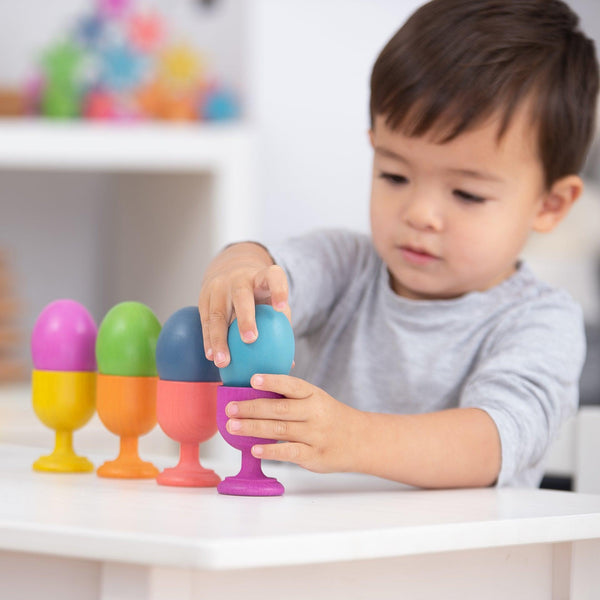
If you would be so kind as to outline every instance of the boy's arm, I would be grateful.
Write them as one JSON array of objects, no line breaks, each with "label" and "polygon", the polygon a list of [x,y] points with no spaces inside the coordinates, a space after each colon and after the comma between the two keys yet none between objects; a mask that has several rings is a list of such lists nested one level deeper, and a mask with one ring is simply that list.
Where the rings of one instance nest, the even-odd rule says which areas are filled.
[{"label": "boy's arm", "polygon": [[372,450],[357,458],[361,462],[360,471],[417,486],[429,488],[444,487],[476,487],[493,485],[497,479],[501,464],[501,449],[498,431],[491,417],[483,410],[475,408],[457,408],[431,413],[410,415],[366,414],[364,426],[365,447]]},{"label": "boy's arm", "polygon": [[254,446],[252,451],[256,457],[293,462],[315,472],[351,471],[370,474],[425,488],[489,486],[496,482],[500,469],[501,457],[500,438],[493,420],[485,411],[475,408],[461,408],[416,415],[397,415],[363,412],[337,401],[321,389],[298,378],[280,375],[259,375],[253,377],[252,384],[255,389],[274,391],[284,396],[281,400],[263,399],[229,404],[226,410],[229,417],[228,430],[232,433],[280,440],[285,443]]},{"label": "boy's arm", "polygon": [[291,318],[288,302],[288,292],[287,279],[283,270],[274,263],[268,251],[261,245],[250,241],[227,246],[210,264],[205,274],[199,298],[199,310],[202,324],[204,347],[207,358],[214,361],[219,368],[229,364],[230,358],[227,342],[228,326],[237,317],[242,339],[249,343],[254,341],[258,336],[255,319],[255,306],[256,302],[272,304],[274,309],[285,313],[287,317]]}]

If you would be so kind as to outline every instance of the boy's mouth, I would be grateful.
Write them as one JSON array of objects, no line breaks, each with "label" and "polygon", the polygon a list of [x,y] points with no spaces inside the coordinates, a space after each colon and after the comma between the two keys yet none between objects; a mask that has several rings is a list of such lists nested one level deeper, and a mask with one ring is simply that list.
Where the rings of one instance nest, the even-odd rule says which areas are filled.
[{"label": "boy's mouth", "polygon": [[430,263],[439,259],[440,258],[430,253],[425,249],[414,246],[403,245],[399,247],[402,256],[406,262],[417,265],[422,265]]}]

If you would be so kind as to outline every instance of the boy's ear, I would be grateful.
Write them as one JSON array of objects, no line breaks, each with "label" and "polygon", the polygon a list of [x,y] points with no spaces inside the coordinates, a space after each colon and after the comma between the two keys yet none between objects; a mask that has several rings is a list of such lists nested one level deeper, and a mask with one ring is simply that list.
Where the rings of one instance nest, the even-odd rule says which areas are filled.
[{"label": "boy's ear", "polygon": [[372,128],[371,127],[368,131],[369,140],[370,140],[371,147],[374,147],[374,133]]},{"label": "boy's ear", "polygon": [[557,180],[552,186],[550,190],[545,193],[542,199],[542,203],[534,221],[533,230],[542,233],[547,233],[554,229],[566,216],[575,202],[580,196],[583,190],[583,181],[578,175],[570,175]]}]

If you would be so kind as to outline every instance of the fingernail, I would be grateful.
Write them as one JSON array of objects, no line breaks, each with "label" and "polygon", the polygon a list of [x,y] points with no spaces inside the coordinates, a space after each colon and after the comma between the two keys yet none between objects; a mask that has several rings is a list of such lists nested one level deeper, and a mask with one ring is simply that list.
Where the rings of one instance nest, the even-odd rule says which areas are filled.
[{"label": "fingernail", "polygon": [[256,340],[257,336],[255,332],[251,330],[248,330],[243,334],[242,339],[246,342],[252,342]]},{"label": "fingernail", "polygon": [[232,402],[226,406],[226,415],[232,417],[230,416],[234,416],[239,413],[239,409],[238,405]]},{"label": "fingernail", "polygon": [[264,377],[263,379],[262,375],[255,375],[252,377],[252,381],[253,385],[259,386],[263,384],[264,382]]},{"label": "fingernail", "polygon": [[218,352],[216,355],[215,363],[217,364],[221,364],[225,362],[226,358],[226,357],[225,353],[221,352]]},{"label": "fingernail", "polygon": [[263,448],[260,446],[253,446],[251,450],[252,455],[256,457],[259,457],[263,455]]},{"label": "fingernail", "polygon": [[275,309],[281,311],[285,310],[287,306],[287,302],[280,302],[275,304]]},{"label": "fingernail", "polygon": [[212,348],[210,348],[206,350],[206,356],[208,360],[212,360],[213,358],[213,352]]},{"label": "fingernail", "polygon": [[242,425],[241,421],[239,420],[234,419],[230,419],[227,425],[227,429],[231,432],[238,431],[241,429]]}]

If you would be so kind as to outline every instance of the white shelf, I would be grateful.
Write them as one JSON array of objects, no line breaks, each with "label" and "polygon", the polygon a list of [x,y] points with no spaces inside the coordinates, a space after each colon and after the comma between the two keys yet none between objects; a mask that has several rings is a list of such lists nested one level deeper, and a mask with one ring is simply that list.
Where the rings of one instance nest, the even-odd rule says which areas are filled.
[{"label": "white shelf", "polygon": [[220,164],[246,150],[251,138],[250,128],[246,124],[234,123],[212,124],[174,124],[149,122],[131,123],[101,123],[85,121],[50,121],[39,119],[2,119],[0,123],[0,169],[37,169],[127,171],[146,170],[170,172],[179,171],[208,171],[218,168]]},{"label": "white shelf", "polygon": [[[256,205],[255,184],[255,145],[251,126],[245,122],[215,123],[101,123],[85,121],[52,121],[41,119],[0,119],[0,187],[4,189],[3,202],[10,203],[10,215],[3,214],[3,225],[9,232],[2,241],[12,247],[23,263],[36,265],[38,270],[27,268],[24,290],[31,309],[27,325],[50,298],[64,296],[68,289],[92,310],[101,311],[107,304],[125,298],[140,298],[165,319],[176,308],[196,301],[202,273],[211,257],[226,244],[243,239],[258,239],[259,212]],[[56,251],[35,234],[37,225],[26,222],[19,211],[23,198],[23,207],[39,201],[42,215],[62,210],[63,220],[53,219],[49,226],[58,240]],[[66,252],[84,255],[70,275],[63,274],[56,284],[45,282],[47,265],[63,260]],[[96,204],[96,220],[91,222],[65,210],[66,203],[74,207],[79,199]],[[90,233],[76,248],[73,234],[82,225]],[[93,272],[91,284],[79,283],[76,269]],[[66,202],[51,202],[55,197]]]}]

